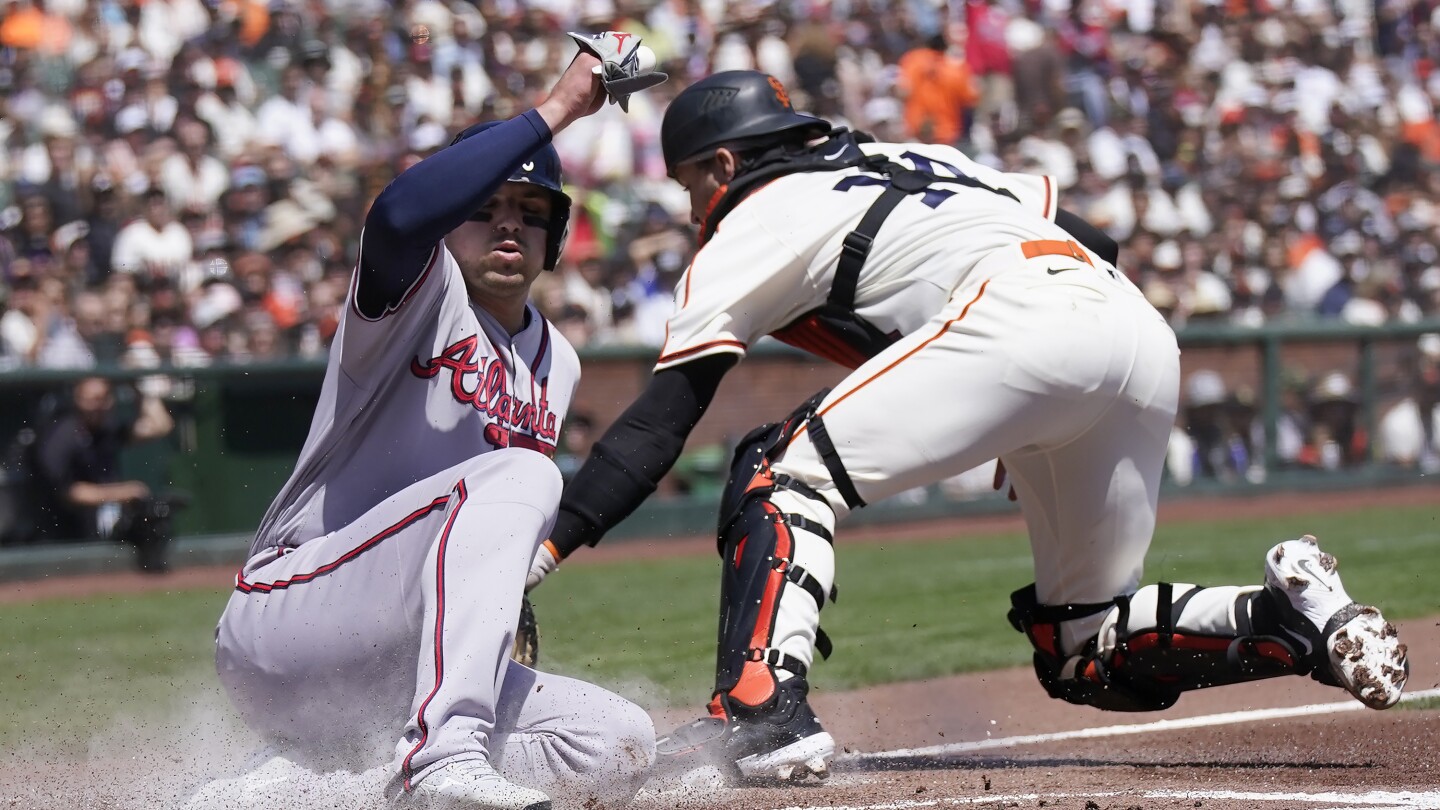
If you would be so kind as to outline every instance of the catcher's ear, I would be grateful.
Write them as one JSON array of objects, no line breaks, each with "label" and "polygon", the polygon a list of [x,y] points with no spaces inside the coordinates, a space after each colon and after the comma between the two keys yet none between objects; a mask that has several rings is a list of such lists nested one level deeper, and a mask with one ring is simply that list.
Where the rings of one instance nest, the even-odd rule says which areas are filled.
[{"label": "catcher's ear", "polygon": [[712,160],[713,169],[717,181],[723,186],[736,176],[739,163],[739,155],[727,148],[721,147],[716,152]]}]

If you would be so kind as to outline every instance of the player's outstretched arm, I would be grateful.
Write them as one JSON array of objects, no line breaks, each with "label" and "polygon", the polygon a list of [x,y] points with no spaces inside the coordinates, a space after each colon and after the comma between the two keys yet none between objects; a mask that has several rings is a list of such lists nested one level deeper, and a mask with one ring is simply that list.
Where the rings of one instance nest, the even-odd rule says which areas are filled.
[{"label": "player's outstretched arm", "polygon": [[681,454],[687,437],[707,409],[724,374],[739,360],[735,354],[722,354],[702,358],[657,372],[643,393],[625,411],[594,446],[588,458],[564,490],[550,540],[542,546],[533,563],[526,589],[534,587],[573,551],[583,545],[595,545],[608,530],[630,515],[653,491]]}]

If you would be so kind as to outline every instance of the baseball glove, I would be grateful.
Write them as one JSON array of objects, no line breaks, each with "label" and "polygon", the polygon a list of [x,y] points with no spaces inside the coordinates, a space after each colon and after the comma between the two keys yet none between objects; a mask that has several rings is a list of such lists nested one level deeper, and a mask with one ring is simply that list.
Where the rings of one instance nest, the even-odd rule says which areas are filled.
[{"label": "baseball glove", "polygon": [[515,661],[525,666],[533,668],[538,662],[539,639],[537,622],[533,608],[528,597],[523,597],[519,621],[515,635],[512,657]]}]

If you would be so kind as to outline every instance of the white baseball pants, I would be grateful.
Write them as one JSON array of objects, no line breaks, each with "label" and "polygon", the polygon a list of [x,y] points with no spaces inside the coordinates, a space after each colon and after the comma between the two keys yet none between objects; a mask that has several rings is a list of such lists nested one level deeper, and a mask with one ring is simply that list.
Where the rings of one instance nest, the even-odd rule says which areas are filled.
[{"label": "white baseball pants", "polygon": [[[1092,266],[1070,256],[1042,253],[1029,259],[1018,246],[985,258],[932,321],[858,368],[827,396],[819,412],[858,494],[869,504],[913,487],[933,484],[999,457],[1010,472],[1029,531],[1039,600],[1047,604],[1104,602],[1137,589],[1154,526],[1162,467],[1178,404],[1179,356],[1174,333],[1134,286],[1104,265]],[[773,468],[818,489],[841,518],[849,511],[806,432],[800,433]],[[1104,615],[1065,623],[1065,645],[1077,645],[1095,634]],[[808,661],[811,652],[798,642],[784,651]]]},{"label": "white baseball pants", "polygon": [[246,723],[267,737],[322,756],[373,757],[392,746],[404,777],[417,780],[444,760],[487,757],[509,779],[553,795],[627,802],[646,779],[654,757],[654,729],[648,715],[635,704],[591,684],[527,669],[509,659],[525,578],[532,555],[551,529],[561,489],[559,471],[543,455],[520,448],[487,453],[414,484],[380,503],[353,524],[295,548],[260,553],[243,568],[217,631],[217,670]]}]

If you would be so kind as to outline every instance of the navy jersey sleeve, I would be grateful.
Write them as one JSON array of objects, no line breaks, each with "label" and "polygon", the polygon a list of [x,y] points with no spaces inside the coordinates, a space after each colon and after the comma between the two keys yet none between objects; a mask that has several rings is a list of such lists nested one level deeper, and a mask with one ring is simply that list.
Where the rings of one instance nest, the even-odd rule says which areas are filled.
[{"label": "navy jersey sleeve", "polygon": [[400,306],[421,280],[439,241],[479,209],[528,157],[551,140],[549,127],[534,109],[437,152],[401,173],[378,195],[366,217],[354,291],[356,308],[364,317],[375,319]]}]

